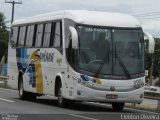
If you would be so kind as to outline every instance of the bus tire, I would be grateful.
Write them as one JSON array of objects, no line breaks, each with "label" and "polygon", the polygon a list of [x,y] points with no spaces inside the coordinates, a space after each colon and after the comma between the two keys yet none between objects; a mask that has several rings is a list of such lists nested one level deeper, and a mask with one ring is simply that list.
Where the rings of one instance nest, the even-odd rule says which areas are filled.
[{"label": "bus tire", "polygon": [[35,100],[37,96],[36,95],[36,94],[28,92],[27,93],[24,89],[23,78],[22,77],[18,78],[20,79],[19,82],[19,98],[22,100]]},{"label": "bus tire", "polygon": [[27,92],[24,91],[24,87],[22,77],[20,78],[21,80],[19,82],[19,98],[22,100],[26,100],[27,98]]},{"label": "bus tire", "polygon": [[114,111],[122,111],[124,107],[125,103],[112,103],[112,107]]},{"label": "bus tire", "polygon": [[58,105],[61,107],[65,107],[65,99],[63,97],[62,92],[62,88],[61,86],[58,90]]}]

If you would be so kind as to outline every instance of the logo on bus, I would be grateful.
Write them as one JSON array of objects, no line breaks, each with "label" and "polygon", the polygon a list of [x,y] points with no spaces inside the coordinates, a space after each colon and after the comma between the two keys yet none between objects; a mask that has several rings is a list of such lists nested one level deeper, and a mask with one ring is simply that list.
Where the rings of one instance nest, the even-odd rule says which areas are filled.
[{"label": "logo on bus", "polygon": [[52,62],[53,64],[54,53],[50,53],[45,50],[45,52],[43,54],[41,51],[40,56],[41,62]]},{"label": "logo on bus", "polygon": [[113,85],[111,88],[110,86],[110,91],[115,91],[115,87]]}]

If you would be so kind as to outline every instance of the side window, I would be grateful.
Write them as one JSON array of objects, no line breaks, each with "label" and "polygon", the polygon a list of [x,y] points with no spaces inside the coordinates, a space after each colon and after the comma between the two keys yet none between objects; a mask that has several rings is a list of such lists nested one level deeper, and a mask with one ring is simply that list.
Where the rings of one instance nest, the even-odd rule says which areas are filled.
[{"label": "side window", "polygon": [[55,32],[55,27],[56,23],[52,22],[51,32],[50,41],[49,47],[53,47],[54,38]]},{"label": "side window", "polygon": [[43,47],[49,47],[50,42],[51,30],[52,23],[49,23],[45,25],[44,36]]},{"label": "side window", "polygon": [[18,36],[18,27],[13,27],[12,30],[11,37],[11,41],[10,42],[12,47],[15,47],[17,42]]},{"label": "side window", "polygon": [[27,36],[28,26],[26,26],[24,39],[24,46],[26,46],[26,40]]},{"label": "side window", "polygon": [[76,26],[75,22],[69,19],[64,19],[64,27],[65,41],[65,47],[68,48],[70,43],[70,39],[71,33],[69,29],[69,26],[77,27]]},{"label": "side window", "polygon": [[26,26],[22,26],[24,27],[20,27],[20,31],[19,36],[18,46],[24,46],[24,43],[26,31]]},{"label": "side window", "polygon": [[32,47],[33,40],[34,30],[34,25],[30,25],[32,26],[28,26],[27,34],[26,41],[26,47]]},{"label": "side window", "polygon": [[41,47],[43,35],[43,24],[39,24],[37,27],[36,40],[35,46],[37,47]]},{"label": "side window", "polygon": [[62,39],[61,34],[61,22],[57,22],[55,26],[55,31],[54,40],[53,47],[61,47],[62,42],[61,37]]}]

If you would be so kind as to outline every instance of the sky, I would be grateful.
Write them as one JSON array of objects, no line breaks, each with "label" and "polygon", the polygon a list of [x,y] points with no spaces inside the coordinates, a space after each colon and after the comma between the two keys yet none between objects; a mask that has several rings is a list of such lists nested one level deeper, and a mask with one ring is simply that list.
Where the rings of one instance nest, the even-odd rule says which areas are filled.
[{"label": "sky", "polygon": [[[116,12],[124,13],[132,15],[137,18],[140,22],[144,31],[151,33],[154,37],[159,37],[160,39],[160,0],[22,0],[22,4],[16,4],[15,7],[15,20],[32,16],[39,14],[44,13],[55,11],[64,10],[82,9],[99,11]],[[4,13],[6,17],[6,21],[11,20],[11,12],[12,8],[11,4],[7,3],[5,3],[5,0],[0,0],[0,12]],[[17,1],[21,1],[19,0],[14,0]]]}]

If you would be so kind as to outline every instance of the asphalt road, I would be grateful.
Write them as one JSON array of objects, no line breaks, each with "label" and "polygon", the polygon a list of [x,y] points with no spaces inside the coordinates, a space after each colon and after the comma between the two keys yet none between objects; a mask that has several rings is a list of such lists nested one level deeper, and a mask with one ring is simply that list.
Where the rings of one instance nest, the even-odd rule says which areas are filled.
[{"label": "asphalt road", "polygon": [[55,98],[47,96],[43,97],[38,97],[36,101],[23,101],[18,98],[18,91],[13,90],[1,89],[0,87],[0,120],[6,120],[6,118],[8,118],[16,120],[33,120],[31,119],[38,120],[105,120],[109,117],[109,120],[121,119],[122,114],[128,114],[133,113],[131,114],[147,113],[148,115],[148,112],[137,110],[125,108],[122,112],[115,112],[113,111],[111,106],[109,105],[97,103],[86,103],[88,102],[82,103],[73,103],[69,105],[68,104],[66,108],[60,108],[57,103],[57,101]]}]

